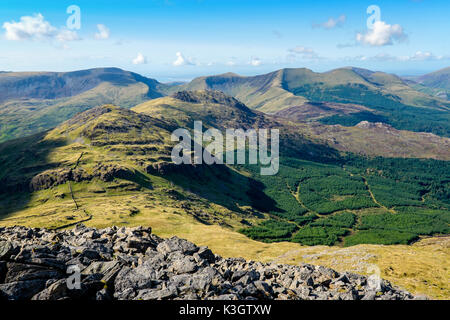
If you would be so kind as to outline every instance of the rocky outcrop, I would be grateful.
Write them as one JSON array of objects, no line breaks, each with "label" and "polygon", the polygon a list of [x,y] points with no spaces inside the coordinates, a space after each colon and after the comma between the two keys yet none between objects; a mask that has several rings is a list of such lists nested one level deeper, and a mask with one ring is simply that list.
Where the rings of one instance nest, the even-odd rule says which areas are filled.
[{"label": "rocky outcrop", "polygon": [[177,238],[162,239],[152,234],[149,227],[122,228],[112,227],[100,230],[79,225],[72,230],[60,231],[51,231],[43,229],[29,229],[24,227],[0,228],[0,299],[21,300],[31,299],[36,300],[88,299],[105,300],[207,299],[232,300],[241,299],[292,299],[307,300],[322,299],[351,300],[387,300],[414,299],[410,293],[394,288],[388,281],[380,280],[375,286],[367,277],[350,273],[339,273],[331,269],[305,264],[297,266],[255,262],[236,258],[225,259],[215,255],[207,247],[199,247],[185,240]]},{"label": "rocky outcrop", "polygon": [[93,169],[91,174],[80,168],[73,169],[71,168],[54,169],[45,171],[32,178],[29,186],[31,191],[47,189],[57,185],[63,184],[69,181],[78,182],[91,180],[95,178],[98,178],[103,181],[107,182],[111,181],[115,178],[130,179],[134,176],[134,172],[128,168],[116,165],[111,165],[97,164]]},{"label": "rocky outcrop", "polygon": [[393,127],[387,124],[380,122],[375,122],[375,123],[367,121],[360,121],[356,126],[356,127],[364,129],[377,129],[386,131],[393,130]]},{"label": "rocky outcrop", "polygon": [[172,94],[171,97],[182,101],[190,103],[203,104],[220,104],[225,105],[252,113],[250,109],[241,102],[234,98],[223,93],[224,92],[213,90],[199,90],[195,91],[180,91]]},{"label": "rocky outcrop", "polygon": [[[206,168],[202,165],[190,164],[176,164],[172,162],[166,162],[162,161],[164,162],[153,163],[145,166],[145,171],[150,174],[155,175],[159,175],[163,176],[173,174],[183,174],[187,175],[192,174],[190,175],[200,174]],[[219,166],[212,164],[211,167],[217,168]]]}]

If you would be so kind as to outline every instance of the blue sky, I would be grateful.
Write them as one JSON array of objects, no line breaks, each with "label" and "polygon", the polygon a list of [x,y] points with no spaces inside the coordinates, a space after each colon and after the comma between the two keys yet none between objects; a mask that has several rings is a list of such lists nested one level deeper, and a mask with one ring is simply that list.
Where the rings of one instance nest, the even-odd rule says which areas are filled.
[{"label": "blue sky", "polygon": [[[259,74],[286,67],[307,67],[319,72],[348,65],[402,74],[420,74],[446,67],[450,65],[450,18],[450,2],[446,0],[337,1],[191,0],[64,1],[1,0],[0,5],[0,70],[27,71],[65,71],[95,67],[114,66],[133,71],[164,81],[188,80],[196,76],[232,72],[247,75]],[[81,29],[69,29],[66,22],[70,15],[65,10],[71,5],[78,5],[81,13]],[[371,4],[379,7],[381,16],[369,30],[367,9]]]}]

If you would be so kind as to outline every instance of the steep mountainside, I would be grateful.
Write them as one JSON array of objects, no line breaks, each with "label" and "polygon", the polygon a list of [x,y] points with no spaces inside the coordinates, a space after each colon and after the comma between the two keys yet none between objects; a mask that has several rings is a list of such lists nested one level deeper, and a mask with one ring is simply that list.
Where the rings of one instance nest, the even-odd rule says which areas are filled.
[{"label": "steep mountainside", "polygon": [[[347,126],[353,126],[362,121],[379,122],[387,123],[397,129],[432,133],[442,136],[450,136],[450,126],[449,103],[446,97],[434,96],[436,89],[415,82],[404,80],[394,75],[355,68],[342,68],[323,73],[316,73],[308,69],[283,69],[267,74],[250,77],[244,77],[231,73],[215,76],[200,77],[186,84],[162,84],[152,79],[146,78],[134,73],[115,68],[101,68],[64,73],[40,72],[19,73],[9,72],[0,72],[0,142],[17,137],[22,137],[55,127],[75,114],[102,104],[111,104],[129,108],[146,101],[183,90],[218,90],[238,99],[253,109],[270,114],[277,113],[289,108],[289,113],[295,112],[295,120],[300,121],[313,121],[318,120],[326,124],[339,124]],[[448,84],[444,70],[423,79],[436,78],[430,85],[443,86]]]},{"label": "steep mountainside", "polygon": [[415,77],[411,78],[412,82],[412,86],[423,92],[435,95],[443,99],[450,100],[450,67],[448,67],[419,77]]},{"label": "steep mountainside", "polygon": [[302,114],[301,121],[318,119],[330,124],[355,125],[361,121],[372,121],[376,118],[384,117],[384,121],[397,129],[430,132],[444,136],[450,136],[450,102],[414,89],[404,80],[394,75],[357,68],[342,68],[323,73],[316,73],[308,69],[284,69],[267,74],[251,77],[244,77],[230,73],[221,75],[198,78],[187,84],[170,88],[168,92],[174,92],[181,89],[192,90],[206,89],[219,90],[233,96],[242,101],[250,107],[266,113],[276,113],[289,108],[295,108],[298,114]]},{"label": "steep mountainside", "polygon": [[80,71],[60,73],[41,72],[35,73],[0,73],[0,142],[16,137],[21,137],[52,128],[71,117],[77,113],[102,104],[113,104],[128,108],[146,100],[162,96],[166,86],[152,79],[146,78],[134,73],[115,68],[101,68]]},{"label": "steep mountainside", "polygon": [[[341,152],[325,145],[305,130],[303,134],[299,125],[274,118],[250,109],[240,102],[219,92],[179,92],[147,102],[131,110],[108,105],[91,109],[77,115],[50,131],[0,144],[0,226],[23,225],[53,229],[64,228],[83,222],[95,227],[151,225],[162,234],[185,234],[203,243],[214,243],[219,251],[237,255],[236,248],[264,258],[291,255],[285,250],[298,250],[303,245],[321,245],[349,247],[361,244],[409,244],[428,236],[449,234],[450,213],[449,208],[449,161],[389,158],[369,158]],[[173,145],[170,134],[180,126],[192,131],[193,120],[202,120],[205,127],[226,128],[276,127],[280,129],[280,170],[275,176],[260,176],[260,165],[174,165],[170,157]],[[441,287],[438,276],[425,278]],[[444,268],[436,257],[433,268]]]},{"label": "steep mountainside", "polygon": [[323,140],[327,144],[332,147],[342,151],[347,151],[362,155],[407,158],[429,158],[450,161],[450,138],[440,137],[433,134],[399,130],[380,122],[373,123],[373,122],[362,121],[355,126],[349,127],[338,125],[324,125],[317,123],[298,124],[299,131],[312,137]]},{"label": "steep mountainside", "polygon": [[[0,144],[1,209],[5,224],[27,223],[57,227],[88,219],[99,223],[125,223],[146,208],[146,203],[156,201],[155,211],[172,207],[206,223],[222,224],[238,230],[246,226],[253,226],[242,231],[251,238],[269,242],[285,240],[307,244],[409,243],[422,234],[446,233],[448,228],[446,221],[448,212],[448,162],[411,159],[367,159],[350,154],[342,155],[337,150],[322,144],[313,135],[301,134],[300,127],[274,119],[256,111],[251,110],[238,101],[219,92],[198,91],[179,93],[145,103],[131,110],[111,106],[97,107],[77,115],[49,132]],[[192,130],[193,120],[203,120],[205,129],[212,126],[219,129],[263,127],[280,129],[280,170],[276,176],[261,176],[257,165],[232,166],[218,165],[174,165],[170,157],[174,143],[170,138],[171,132],[180,127]],[[318,233],[319,225],[331,226],[324,234]],[[386,193],[393,183],[402,187]],[[390,233],[390,227],[395,227],[396,233]],[[369,217],[376,211],[375,219]],[[431,227],[423,228],[424,223]]]},{"label": "steep mountainside", "polygon": [[143,83],[148,86],[148,97],[152,98],[161,96],[159,91],[164,86],[155,80],[146,78],[134,73],[116,68],[99,68],[70,72],[6,72],[0,74],[0,103],[8,100],[31,99],[54,99],[71,97],[95,88],[100,84],[106,82],[119,86],[125,86],[137,83]]}]

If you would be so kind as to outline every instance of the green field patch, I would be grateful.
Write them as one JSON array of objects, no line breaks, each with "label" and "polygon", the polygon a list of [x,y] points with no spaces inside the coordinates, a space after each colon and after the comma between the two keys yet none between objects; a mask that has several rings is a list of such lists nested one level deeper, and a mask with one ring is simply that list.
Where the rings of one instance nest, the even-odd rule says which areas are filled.
[{"label": "green field patch", "polygon": [[338,242],[340,237],[346,235],[348,232],[348,230],[342,228],[336,227],[318,227],[309,225],[300,229],[292,238],[292,242],[300,243],[304,245],[308,245],[312,246],[317,245],[326,245],[331,246]]},{"label": "green field patch", "polygon": [[299,195],[306,206],[321,214],[328,214],[337,211],[348,209],[358,209],[378,206],[372,200],[363,181],[360,177],[347,175],[342,169],[339,175],[325,175],[308,179],[300,183]]},{"label": "green field patch", "polygon": [[416,234],[404,232],[388,230],[361,230],[356,233],[345,238],[344,243],[345,246],[352,246],[360,244],[382,244],[386,245],[399,244],[407,244],[419,238]]},{"label": "green field patch", "polygon": [[265,242],[270,242],[289,241],[291,237],[293,232],[297,231],[297,226],[294,224],[281,221],[273,219],[267,220],[258,225],[253,227],[240,230],[240,232],[244,234],[253,240],[257,240]]},{"label": "green field patch", "polygon": [[446,221],[442,220],[439,215],[414,214],[410,213],[401,213],[393,214],[387,213],[389,214],[373,215],[366,215],[361,217],[361,224],[359,228],[363,230],[380,229],[393,231],[413,233],[417,235],[446,234],[450,233],[450,229]]},{"label": "green field patch", "polygon": [[356,222],[356,215],[350,212],[345,212],[341,213],[326,217],[322,218],[316,220],[309,225],[313,226],[331,227],[351,228]]},{"label": "green field patch", "polygon": [[379,177],[375,176],[369,176],[367,180],[370,186],[372,192],[377,201],[383,205],[387,207],[401,206],[408,205],[421,205],[421,196],[424,191],[423,187],[418,184],[412,184]]}]

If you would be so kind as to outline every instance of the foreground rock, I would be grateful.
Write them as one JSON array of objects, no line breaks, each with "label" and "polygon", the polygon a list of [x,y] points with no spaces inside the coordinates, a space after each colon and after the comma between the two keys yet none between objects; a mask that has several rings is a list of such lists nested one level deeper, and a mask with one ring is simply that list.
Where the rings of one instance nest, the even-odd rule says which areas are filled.
[{"label": "foreground rock", "polygon": [[410,293],[393,288],[385,279],[375,283],[364,276],[348,273],[339,273],[331,269],[305,264],[298,266],[267,264],[239,259],[225,259],[213,254],[207,247],[200,247],[180,238],[162,239],[152,234],[150,228],[119,228],[115,227],[99,230],[79,225],[75,229],[64,231],[51,231],[43,229],[29,229],[24,227],[0,228],[0,299],[21,300],[27,299],[40,300],[83,299],[110,300],[199,299],[241,300],[268,299],[289,299],[306,300],[321,299],[352,300],[356,299],[385,300],[414,299]]}]

